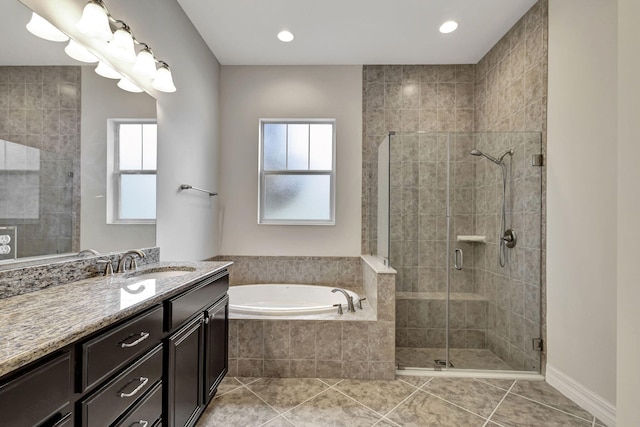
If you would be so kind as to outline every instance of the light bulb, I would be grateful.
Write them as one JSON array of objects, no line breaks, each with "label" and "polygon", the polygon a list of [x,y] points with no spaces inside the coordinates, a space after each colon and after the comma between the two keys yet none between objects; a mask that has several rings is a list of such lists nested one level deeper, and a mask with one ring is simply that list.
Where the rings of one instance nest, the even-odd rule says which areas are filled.
[{"label": "light bulb", "polygon": [[110,66],[104,62],[100,61],[98,65],[95,70],[96,73],[101,76],[106,78],[113,79],[122,79],[123,77],[120,73],[115,70]]},{"label": "light bulb", "polygon": [[152,83],[152,87],[157,90],[163,92],[175,92],[176,88],[173,82],[172,75],[168,65],[162,63],[161,67],[157,69],[157,74],[155,78]]},{"label": "light bulb", "polygon": [[88,2],[84,8],[82,15],[76,26],[80,32],[88,36],[102,41],[107,42],[113,39],[113,35],[110,28],[109,19],[106,12],[100,2],[93,0]]},{"label": "light bulb", "polygon": [[110,54],[119,59],[126,62],[134,62],[136,58],[133,39],[131,33],[125,28],[117,29],[113,36],[113,40],[110,41],[107,46],[107,50]]},{"label": "light bulb", "polygon": [[58,29],[48,21],[37,14],[33,11],[31,19],[26,25],[27,30],[33,34],[43,39],[56,42],[64,42],[70,39],[69,37]]},{"label": "light bulb", "polygon": [[140,93],[144,91],[141,89],[135,84],[128,79],[124,77],[118,82],[117,86],[126,91],[136,93]]},{"label": "light bulb", "polygon": [[89,63],[93,63],[98,62],[98,58],[96,57],[84,47],[76,42],[72,39],[70,39],[69,44],[65,47],[65,51],[68,56],[79,61]]},{"label": "light bulb", "polygon": [[136,58],[133,68],[133,72],[138,76],[143,79],[148,80],[153,80],[157,73],[156,65],[155,59],[151,51],[147,47],[139,52]]}]

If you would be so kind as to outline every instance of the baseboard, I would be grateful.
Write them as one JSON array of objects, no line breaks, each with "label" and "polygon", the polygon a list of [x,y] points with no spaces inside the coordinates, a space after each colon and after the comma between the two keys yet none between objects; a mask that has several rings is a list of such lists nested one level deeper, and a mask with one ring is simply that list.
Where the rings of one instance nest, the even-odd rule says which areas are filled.
[{"label": "baseboard", "polygon": [[552,366],[547,363],[546,372],[546,381],[549,384],[587,411],[595,416],[609,427],[616,427],[616,407],[611,403]]}]

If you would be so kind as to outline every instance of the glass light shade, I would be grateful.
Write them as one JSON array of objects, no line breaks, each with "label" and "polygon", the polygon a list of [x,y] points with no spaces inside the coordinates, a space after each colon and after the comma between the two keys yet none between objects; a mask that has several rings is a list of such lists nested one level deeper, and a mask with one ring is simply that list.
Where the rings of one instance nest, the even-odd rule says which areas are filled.
[{"label": "glass light shade", "polygon": [[148,49],[144,49],[139,52],[136,58],[133,68],[133,72],[138,76],[143,79],[148,80],[153,80],[157,73],[155,59],[152,53]]},{"label": "glass light shade", "polygon": [[113,39],[113,34],[111,30],[108,17],[105,11],[101,5],[94,1],[90,1],[85,6],[81,17],[76,26],[80,32],[90,37],[107,42]]},{"label": "glass light shade", "polygon": [[91,63],[99,62],[97,57],[96,57],[84,47],[71,39],[65,49],[66,54],[72,58],[82,62]]},{"label": "glass light shade", "polygon": [[122,89],[126,91],[136,93],[140,93],[144,91],[141,89],[135,84],[128,79],[124,77],[118,82],[117,86]]},{"label": "glass light shade", "polygon": [[96,73],[101,76],[106,78],[113,79],[122,79],[123,77],[120,73],[115,70],[110,66],[104,62],[100,61],[98,65],[95,70]]},{"label": "glass light shade", "polygon": [[157,70],[157,74],[155,78],[152,83],[152,87],[157,90],[163,92],[175,92],[176,88],[174,84],[172,79],[172,75],[170,70],[167,65],[163,65]]},{"label": "glass light shade", "polygon": [[31,19],[26,25],[27,30],[33,34],[43,39],[56,42],[64,42],[70,39],[69,37],[54,26],[49,22],[34,12],[33,11]]},{"label": "glass light shade", "polygon": [[107,46],[107,50],[110,54],[119,59],[126,62],[134,62],[136,58],[133,39],[130,32],[124,29],[118,29],[113,35],[113,40],[110,41]]}]

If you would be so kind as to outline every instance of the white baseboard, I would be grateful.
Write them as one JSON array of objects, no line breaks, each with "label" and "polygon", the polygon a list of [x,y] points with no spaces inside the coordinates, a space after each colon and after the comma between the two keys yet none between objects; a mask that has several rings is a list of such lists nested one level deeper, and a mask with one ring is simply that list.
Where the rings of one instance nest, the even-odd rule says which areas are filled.
[{"label": "white baseboard", "polygon": [[560,371],[549,365],[546,365],[546,381],[549,384],[587,411],[595,416],[609,427],[616,427],[616,407],[611,403]]}]

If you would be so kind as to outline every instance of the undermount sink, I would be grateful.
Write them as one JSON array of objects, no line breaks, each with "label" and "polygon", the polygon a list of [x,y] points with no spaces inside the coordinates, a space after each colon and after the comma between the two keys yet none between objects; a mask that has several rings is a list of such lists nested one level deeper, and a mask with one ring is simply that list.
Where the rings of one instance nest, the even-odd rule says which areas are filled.
[{"label": "undermount sink", "polygon": [[131,277],[146,279],[160,279],[180,276],[195,271],[195,268],[191,267],[178,267],[174,268],[167,268],[159,269],[161,268],[142,270],[135,272],[128,277]]}]

